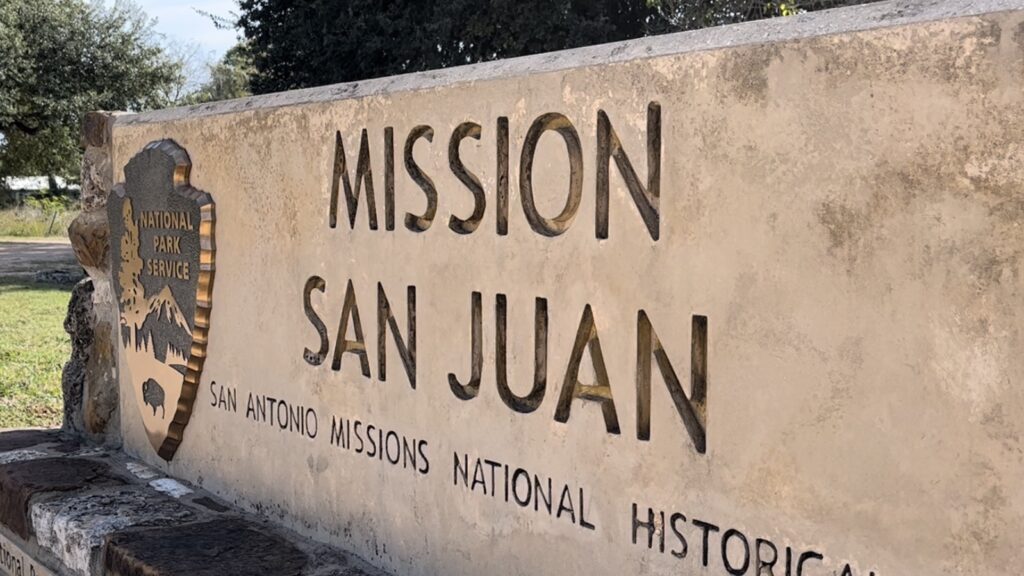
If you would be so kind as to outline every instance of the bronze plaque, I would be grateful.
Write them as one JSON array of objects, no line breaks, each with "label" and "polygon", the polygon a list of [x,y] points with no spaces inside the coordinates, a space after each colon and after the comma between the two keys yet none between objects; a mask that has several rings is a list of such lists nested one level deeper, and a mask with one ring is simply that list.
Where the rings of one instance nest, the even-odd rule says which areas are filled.
[{"label": "bronze plaque", "polygon": [[161,457],[171,461],[179,445],[191,414],[205,360],[210,314],[215,252],[214,237],[215,208],[211,194],[193,188],[189,182],[191,163],[187,152],[172,140],[159,140],[146,146],[125,166],[125,182],[116,186],[108,202],[111,236],[112,272],[120,317],[121,370],[132,388],[151,444]]}]

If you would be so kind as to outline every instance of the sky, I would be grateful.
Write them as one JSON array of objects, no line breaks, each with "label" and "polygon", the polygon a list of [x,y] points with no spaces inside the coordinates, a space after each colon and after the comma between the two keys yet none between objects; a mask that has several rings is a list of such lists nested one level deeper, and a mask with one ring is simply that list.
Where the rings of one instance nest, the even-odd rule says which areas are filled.
[{"label": "sky", "polygon": [[157,19],[155,31],[165,36],[173,45],[186,46],[197,46],[201,59],[212,63],[216,61],[236,42],[236,32],[232,30],[218,30],[206,16],[197,12],[196,9],[219,16],[230,17],[231,12],[237,12],[236,0],[134,0],[151,18]]}]

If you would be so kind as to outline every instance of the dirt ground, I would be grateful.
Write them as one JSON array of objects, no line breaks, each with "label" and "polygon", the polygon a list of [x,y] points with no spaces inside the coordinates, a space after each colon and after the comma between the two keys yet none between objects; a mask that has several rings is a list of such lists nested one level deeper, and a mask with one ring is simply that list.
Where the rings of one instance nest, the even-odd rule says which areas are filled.
[{"label": "dirt ground", "polygon": [[36,240],[28,241],[2,239],[0,243],[0,280],[35,281],[60,284],[73,283],[85,275],[76,261],[71,245],[67,242]]}]

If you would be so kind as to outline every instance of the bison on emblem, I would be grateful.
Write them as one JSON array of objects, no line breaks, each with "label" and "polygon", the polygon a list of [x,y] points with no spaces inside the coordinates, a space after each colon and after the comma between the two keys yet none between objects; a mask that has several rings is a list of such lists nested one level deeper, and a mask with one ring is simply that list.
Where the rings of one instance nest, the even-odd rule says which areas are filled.
[{"label": "bison on emblem", "polygon": [[165,407],[164,409],[165,394],[163,389],[156,380],[150,378],[143,384],[142,389],[143,397],[145,405],[152,407],[154,417],[158,406],[161,411],[161,418],[165,418]]}]

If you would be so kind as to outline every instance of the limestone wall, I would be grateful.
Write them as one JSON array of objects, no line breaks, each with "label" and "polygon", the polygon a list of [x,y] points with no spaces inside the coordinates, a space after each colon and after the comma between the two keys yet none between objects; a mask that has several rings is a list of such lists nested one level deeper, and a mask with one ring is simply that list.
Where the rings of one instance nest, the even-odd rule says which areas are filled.
[{"label": "limestone wall", "polygon": [[[354,550],[374,564],[402,575],[720,574],[998,576],[1019,573],[1024,529],[1024,356],[1024,6],[1017,0],[969,2],[895,2],[448,70],[116,118],[111,156],[118,183],[129,160],[150,142],[171,138],[190,155],[192,184],[216,202],[216,265],[207,357],[184,440],[168,464],[150,447],[133,385],[122,378],[121,423],[127,451],[318,539]],[[499,316],[505,311],[507,390],[500,390]],[[360,192],[353,217],[346,201],[346,181]],[[479,347],[473,349],[474,310],[480,310]],[[409,328],[414,290],[415,368]]]}]

